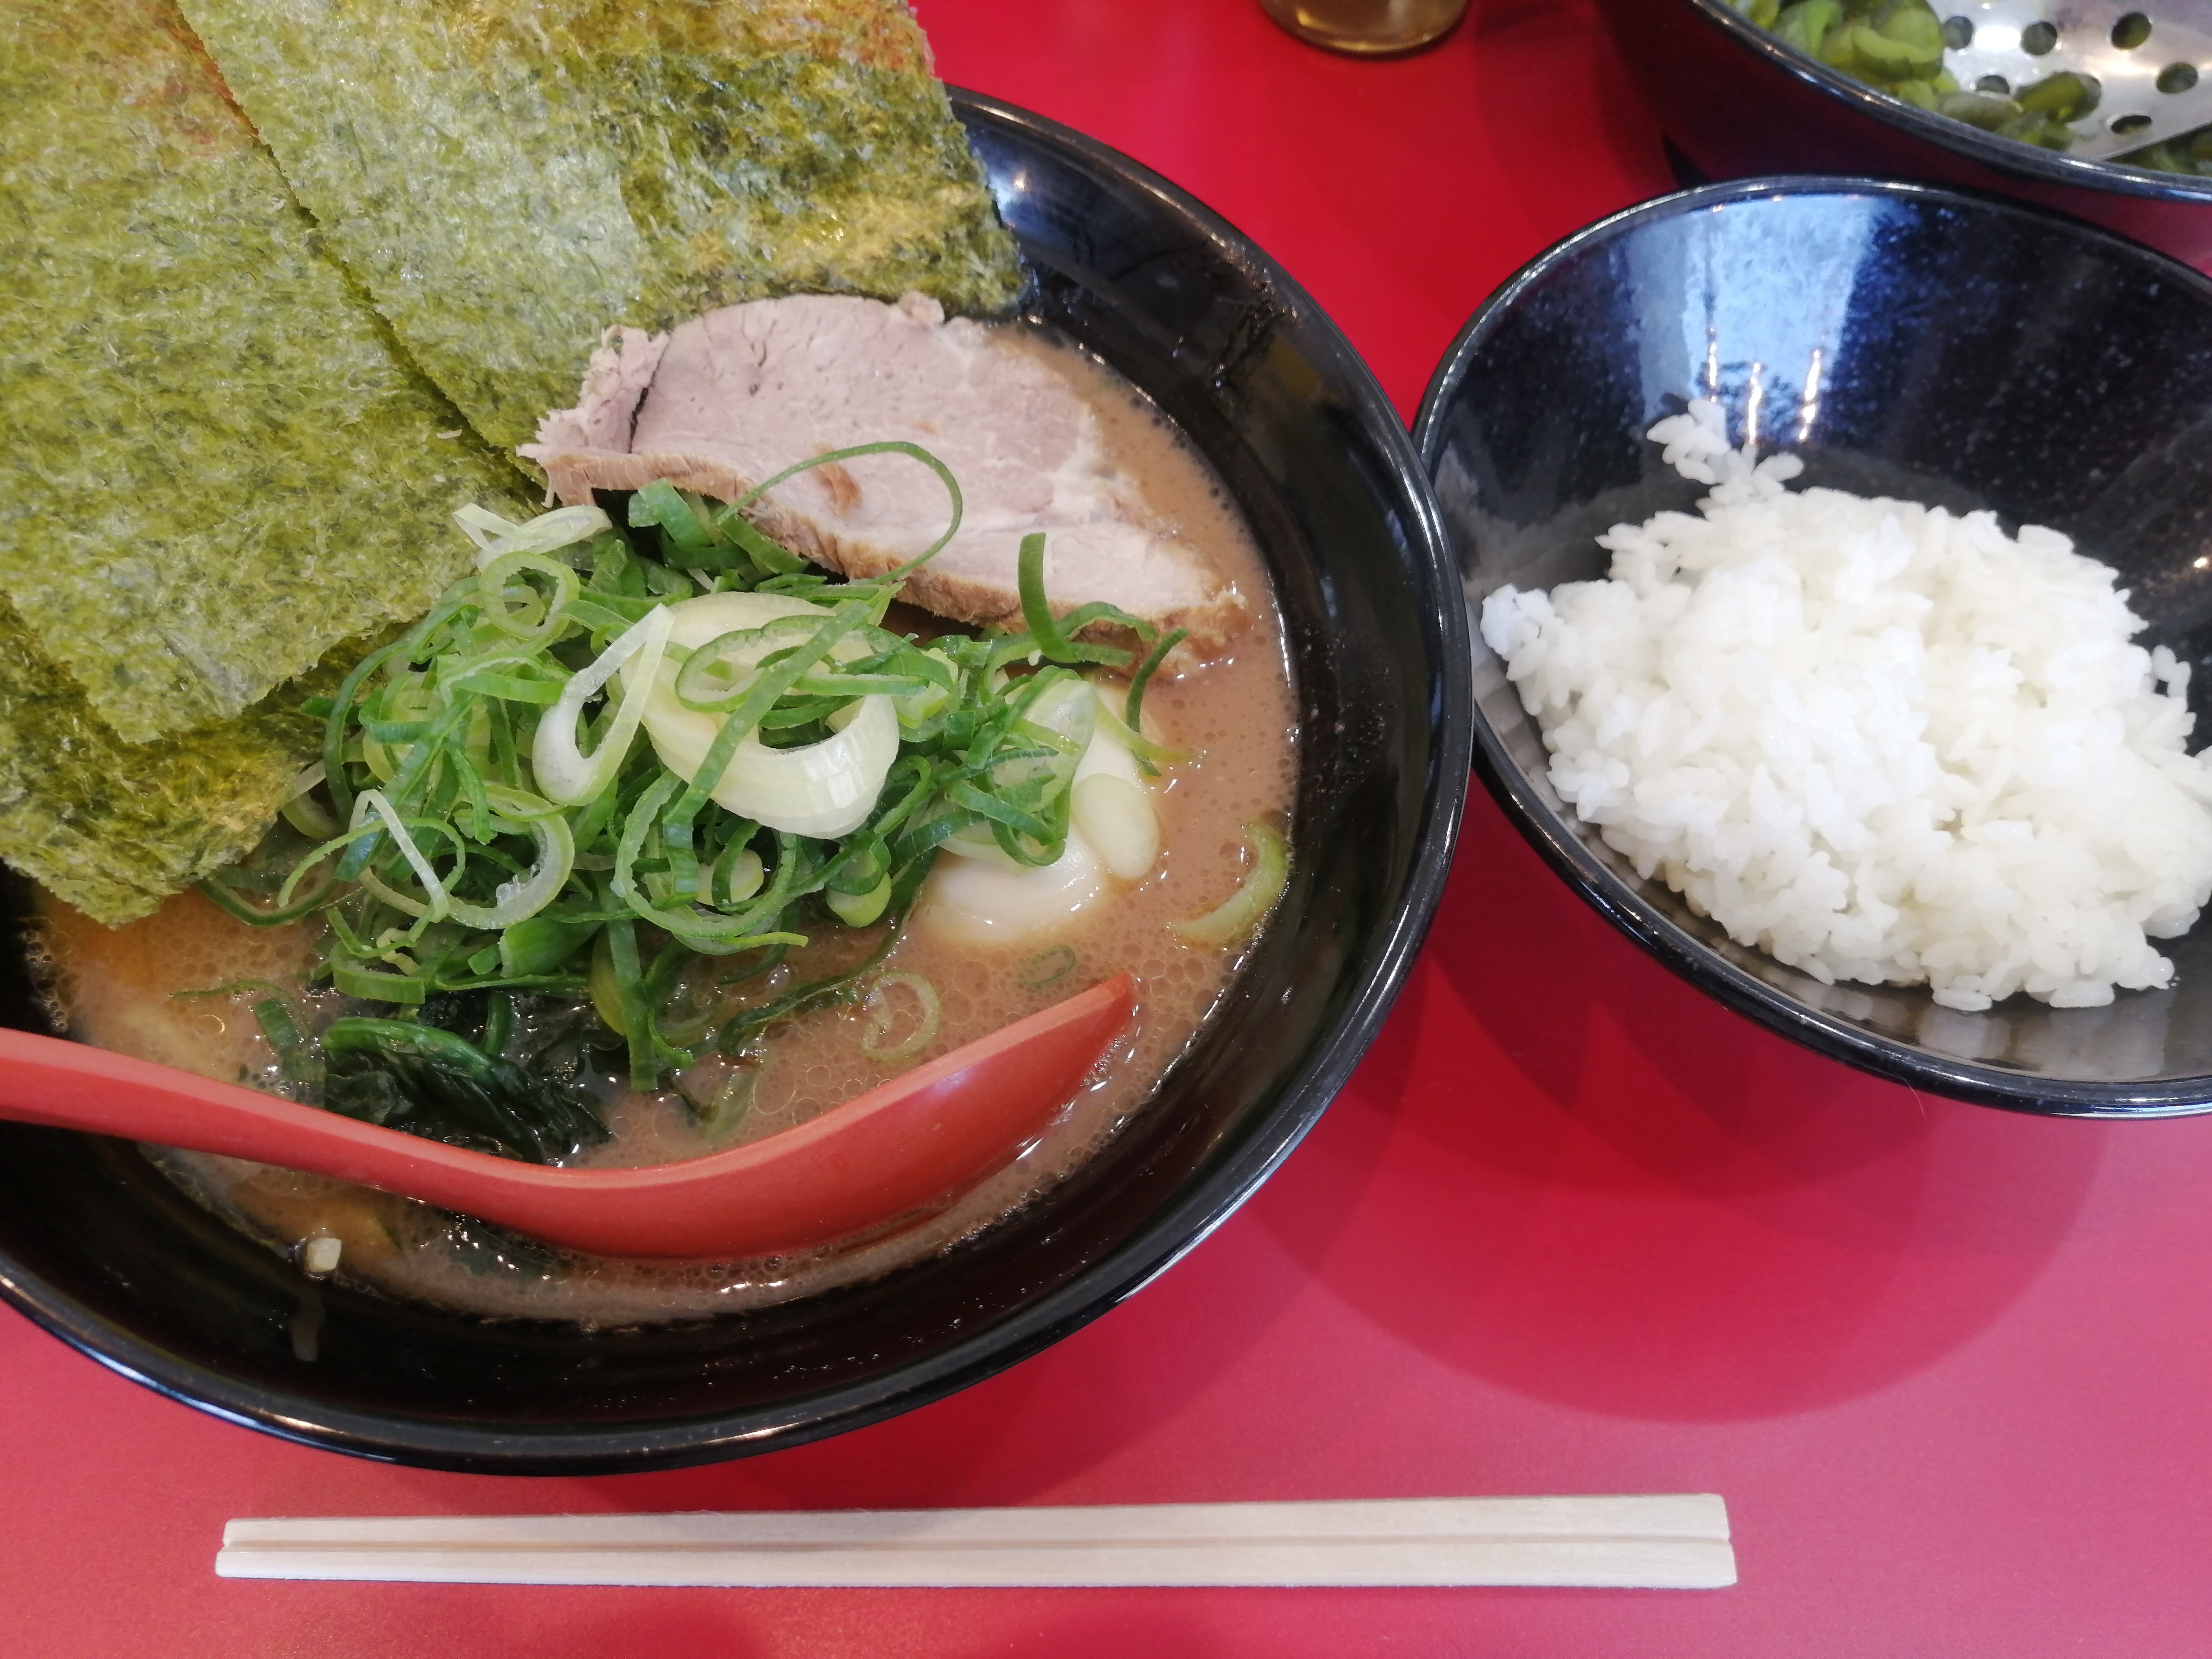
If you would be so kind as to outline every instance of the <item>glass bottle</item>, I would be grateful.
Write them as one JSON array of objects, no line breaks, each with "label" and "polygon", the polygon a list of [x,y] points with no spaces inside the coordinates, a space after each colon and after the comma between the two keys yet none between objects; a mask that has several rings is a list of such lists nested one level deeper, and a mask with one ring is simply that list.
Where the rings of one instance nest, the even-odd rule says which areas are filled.
[{"label": "glass bottle", "polygon": [[1334,51],[1361,55],[1381,55],[1410,51],[1434,41],[1450,30],[1465,10],[1467,0],[1260,0],[1263,10],[1279,25],[1310,42]]}]

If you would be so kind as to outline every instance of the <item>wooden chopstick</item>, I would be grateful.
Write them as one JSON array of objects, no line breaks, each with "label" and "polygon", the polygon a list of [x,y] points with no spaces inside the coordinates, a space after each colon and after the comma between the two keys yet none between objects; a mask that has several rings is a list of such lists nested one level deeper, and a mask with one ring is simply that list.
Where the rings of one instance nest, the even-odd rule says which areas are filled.
[{"label": "wooden chopstick", "polygon": [[1535,1585],[1697,1589],[1730,1586],[1737,1578],[1724,1504],[1715,1494],[1201,1504],[1086,1507],[639,1515],[246,1519],[228,1522],[215,1568],[221,1577],[500,1583],[730,1586],[1366,1586]]}]

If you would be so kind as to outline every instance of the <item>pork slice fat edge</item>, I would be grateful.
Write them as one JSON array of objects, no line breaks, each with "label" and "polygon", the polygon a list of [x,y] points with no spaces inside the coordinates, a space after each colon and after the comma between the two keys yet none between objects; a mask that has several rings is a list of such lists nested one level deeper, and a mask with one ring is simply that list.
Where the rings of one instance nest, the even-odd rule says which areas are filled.
[{"label": "pork slice fat edge", "polygon": [[[659,336],[613,329],[592,359],[576,407],[548,415],[523,454],[540,463],[563,502],[588,503],[592,489],[632,490],[659,478],[726,501],[807,456],[889,438],[913,441],[942,459],[961,484],[965,509],[960,533],[908,583],[908,597],[939,615],[978,625],[1018,621],[1018,546],[1029,532],[1046,532],[1046,592],[1056,612],[1102,599],[1163,629],[1188,628],[1194,652],[1214,653],[1242,627],[1248,602],[1200,550],[1150,520],[1136,483],[1113,470],[1100,440],[1097,418],[1075,386],[1040,355],[967,319],[946,320],[936,301],[912,293],[894,305],[849,296],[801,295],[721,307]],[[924,550],[943,530],[948,505],[941,483],[910,458],[881,454],[816,467],[775,488],[752,511],[766,532],[810,560],[857,579],[880,574]]]}]

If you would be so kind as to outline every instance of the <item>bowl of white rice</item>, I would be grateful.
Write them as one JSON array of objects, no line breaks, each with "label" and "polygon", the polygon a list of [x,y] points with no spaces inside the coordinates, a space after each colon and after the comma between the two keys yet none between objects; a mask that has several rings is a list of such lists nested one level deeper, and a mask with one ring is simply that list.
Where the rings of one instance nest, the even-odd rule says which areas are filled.
[{"label": "bowl of white rice", "polygon": [[2035,208],[1917,185],[1810,179],[1757,180],[1684,191],[1602,221],[1538,258],[1477,312],[1431,382],[1415,432],[1457,551],[1475,635],[1478,768],[1503,807],[1555,869],[1640,945],[1728,1005],[1827,1054],[1921,1088],[2017,1109],[2076,1115],[2152,1115],[2212,1110],[2212,281],[2140,246]]}]

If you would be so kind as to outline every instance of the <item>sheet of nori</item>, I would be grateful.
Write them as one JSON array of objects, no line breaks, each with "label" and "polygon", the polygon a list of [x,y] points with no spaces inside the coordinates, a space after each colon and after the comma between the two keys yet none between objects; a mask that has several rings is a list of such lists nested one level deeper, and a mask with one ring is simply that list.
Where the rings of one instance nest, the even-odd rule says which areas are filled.
[{"label": "sheet of nori", "polygon": [[46,659],[19,617],[0,599],[0,858],[101,922],[114,925],[149,914],[168,895],[251,849],[269,829],[294,780],[319,751],[322,725],[295,712],[309,686],[292,682],[242,715],[149,744],[127,744],[93,711],[72,678]]},{"label": "sheet of nori", "polygon": [[592,344],[616,322],[659,329],[722,304],[797,291],[851,291],[887,298],[919,288],[957,312],[987,313],[1011,306],[1020,289],[1019,264],[903,0],[183,0],[185,9],[298,194],[422,366],[495,444],[527,441],[541,413],[573,404]]},{"label": "sheet of nori", "polygon": [[133,743],[234,716],[349,636],[422,611],[467,560],[447,514],[465,499],[514,506],[525,481],[512,464],[466,433],[458,412],[400,355],[388,329],[330,257],[169,0],[7,0],[0,7],[0,584],[48,658],[72,672],[99,715]]}]

